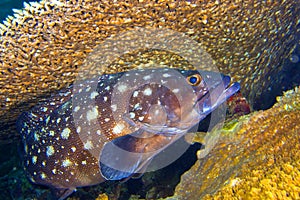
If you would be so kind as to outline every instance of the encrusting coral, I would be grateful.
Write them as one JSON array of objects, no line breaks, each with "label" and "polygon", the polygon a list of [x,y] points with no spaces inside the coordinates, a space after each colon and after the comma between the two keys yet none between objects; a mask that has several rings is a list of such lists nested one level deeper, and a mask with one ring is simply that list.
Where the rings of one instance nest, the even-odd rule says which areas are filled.
[{"label": "encrusting coral", "polygon": [[[181,177],[181,181],[177,187],[174,196],[167,198],[168,200],[175,199],[251,199],[300,199],[300,142],[300,127],[299,123],[300,119],[300,87],[294,88],[296,89],[285,92],[283,96],[277,98],[277,103],[270,109],[263,111],[254,112],[246,116],[240,117],[238,121],[234,120],[229,123],[221,130],[216,130],[211,138],[218,136],[217,142],[209,153],[202,150],[198,152],[199,159],[194,166]],[[215,139],[210,139],[210,141],[206,141],[209,149],[209,143]]]},{"label": "encrusting coral", "polygon": [[[34,2],[25,5],[24,9],[15,11],[14,16],[8,17],[0,27],[0,86],[1,90],[0,99],[1,108],[0,112],[1,142],[18,136],[12,128],[17,117],[22,111],[27,110],[46,96],[72,83],[76,77],[78,69],[91,51],[102,41],[110,36],[138,27],[166,28],[183,33],[199,43],[212,57],[220,71],[233,77],[235,81],[240,81],[242,85],[242,91],[253,104],[257,104],[259,98],[263,92],[271,83],[280,85],[271,77],[281,70],[281,61],[289,56],[296,44],[296,35],[299,31],[299,23],[300,9],[295,0],[277,1],[244,1],[240,0],[228,1],[116,1],[71,0],[70,1],[44,0],[38,3]],[[128,70],[134,66],[122,61],[117,64],[118,68],[111,67],[109,72]],[[159,62],[169,61],[170,57],[163,52],[158,57]],[[143,62],[135,58],[135,63]]]}]

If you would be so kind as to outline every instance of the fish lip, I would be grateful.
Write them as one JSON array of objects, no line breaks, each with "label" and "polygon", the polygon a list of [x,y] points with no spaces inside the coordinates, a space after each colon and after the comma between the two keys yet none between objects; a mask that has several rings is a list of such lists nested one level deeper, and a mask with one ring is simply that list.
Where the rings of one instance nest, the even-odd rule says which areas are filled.
[{"label": "fish lip", "polygon": [[222,93],[220,95],[219,99],[222,98],[223,98],[223,99],[222,103],[226,101],[229,98],[240,90],[240,84],[237,82],[235,82],[231,83],[231,79],[230,76],[225,76],[224,74],[222,81],[223,81],[224,89]]},{"label": "fish lip", "polygon": [[230,76],[223,75],[222,81],[223,81],[224,88],[226,89],[231,86],[229,86],[229,85],[231,81],[231,80]]},{"label": "fish lip", "polygon": [[219,83],[212,86],[204,93],[206,94],[200,93],[197,96],[197,100],[195,104],[197,112],[202,115],[207,115],[217,108],[218,106],[222,104],[229,98],[233,95],[240,90],[240,84],[237,82],[233,82],[231,85],[231,80],[230,76],[222,75],[221,74],[221,79],[222,79]]},{"label": "fish lip", "polygon": [[225,89],[223,93],[226,95],[226,100],[230,97],[236,93],[240,90],[240,84],[237,82],[235,82],[233,83]]}]

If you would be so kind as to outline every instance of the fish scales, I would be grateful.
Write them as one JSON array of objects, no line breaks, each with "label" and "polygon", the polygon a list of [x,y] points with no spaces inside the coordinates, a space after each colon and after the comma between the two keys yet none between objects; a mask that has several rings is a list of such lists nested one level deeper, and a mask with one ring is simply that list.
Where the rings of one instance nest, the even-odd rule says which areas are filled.
[{"label": "fish scales", "polygon": [[[96,79],[87,80],[74,84],[51,97],[46,101],[39,104],[30,111],[22,114],[17,121],[17,127],[22,136],[24,144],[24,168],[30,180],[34,183],[45,185],[58,190],[66,190],[65,194],[61,194],[61,199],[67,197],[75,188],[85,186],[97,184],[106,180],[118,180],[136,173],[142,173],[142,170],[157,153],[147,157],[129,158],[122,158],[115,163],[122,162],[128,164],[128,169],[124,167],[128,172],[124,173],[107,166],[104,162],[118,156],[111,150],[115,144],[124,149],[139,153],[152,152],[166,147],[172,143],[190,128],[210,113],[203,110],[213,110],[239,89],[238,83],[226,89],[229,83],[225,76],[218,80],[211,75],[220,75],[216,73],[187,70],[162,68],[157,69],[137,70],[113,74],[105,74]],[[209,97],[209,90],[215,90],[215,85],[226,85],[224,89],[219,92],[222,99],[209,104],[203,100]],[[195,107],[199,110],[194,112]]]}]

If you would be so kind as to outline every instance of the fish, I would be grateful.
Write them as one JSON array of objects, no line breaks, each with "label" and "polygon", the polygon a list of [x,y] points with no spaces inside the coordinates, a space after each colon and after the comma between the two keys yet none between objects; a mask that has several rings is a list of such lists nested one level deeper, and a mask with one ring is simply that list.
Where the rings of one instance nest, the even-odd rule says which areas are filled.
[{"label": "fish", "polygon": [[134,176],[143,174],[154,157],[187,133],[201,121],[241,88],[238,82],[231,83],[230,77],[217,72],[163,68],[155,69],[140,69],[112,74],[103,74],[98,77],[79,81],[53,95],[45,101],[38,104],[30,110],[21,114],[16,123],[17,129],[22,138],[24,148],[22,157],[24,162],[24,169],[29,180],[33,183],[48,186],[54,191],[58,199],[65,199],[79,187],[95,185],[108,180],[125,180]]}]

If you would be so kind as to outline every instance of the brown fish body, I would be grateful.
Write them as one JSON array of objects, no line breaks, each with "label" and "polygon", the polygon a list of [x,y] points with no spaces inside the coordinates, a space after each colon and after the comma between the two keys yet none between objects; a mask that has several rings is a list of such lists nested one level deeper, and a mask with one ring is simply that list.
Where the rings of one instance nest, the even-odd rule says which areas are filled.
[{"label": "brown fish body", "polygon": [[[70,191],[61,197],[66,197],[70,192],[79,187],[97,184],[107,180],[117,180],[125,178],[137,173],[142,173],[153,157],[179,138],[198,122],[208,114],[195,111],[195,106],[204,110],[204,106],[197,105],[198,98],[208,94],[208,87],[198,71],[191,71],[164,69],[149,69],[108,75],[103,75],[99,78],[86,81],[64,90],[50,98],[47,102],[42,103],[20,117],[17,123],[17,127],[22,135],[24,143],[24,167],[30,180],[34,183],[45,185],[55,188]],[[117,153],[121,149],[135,154],[127,154]],[[227,96],[239,89],[236,87],[234,91],[230,91]],[[222,81],[215,81],[217,85],[222,83]],[[213,109],[218,104],[209,106]],[[194,78],[198,79],[196,85]]]}]

